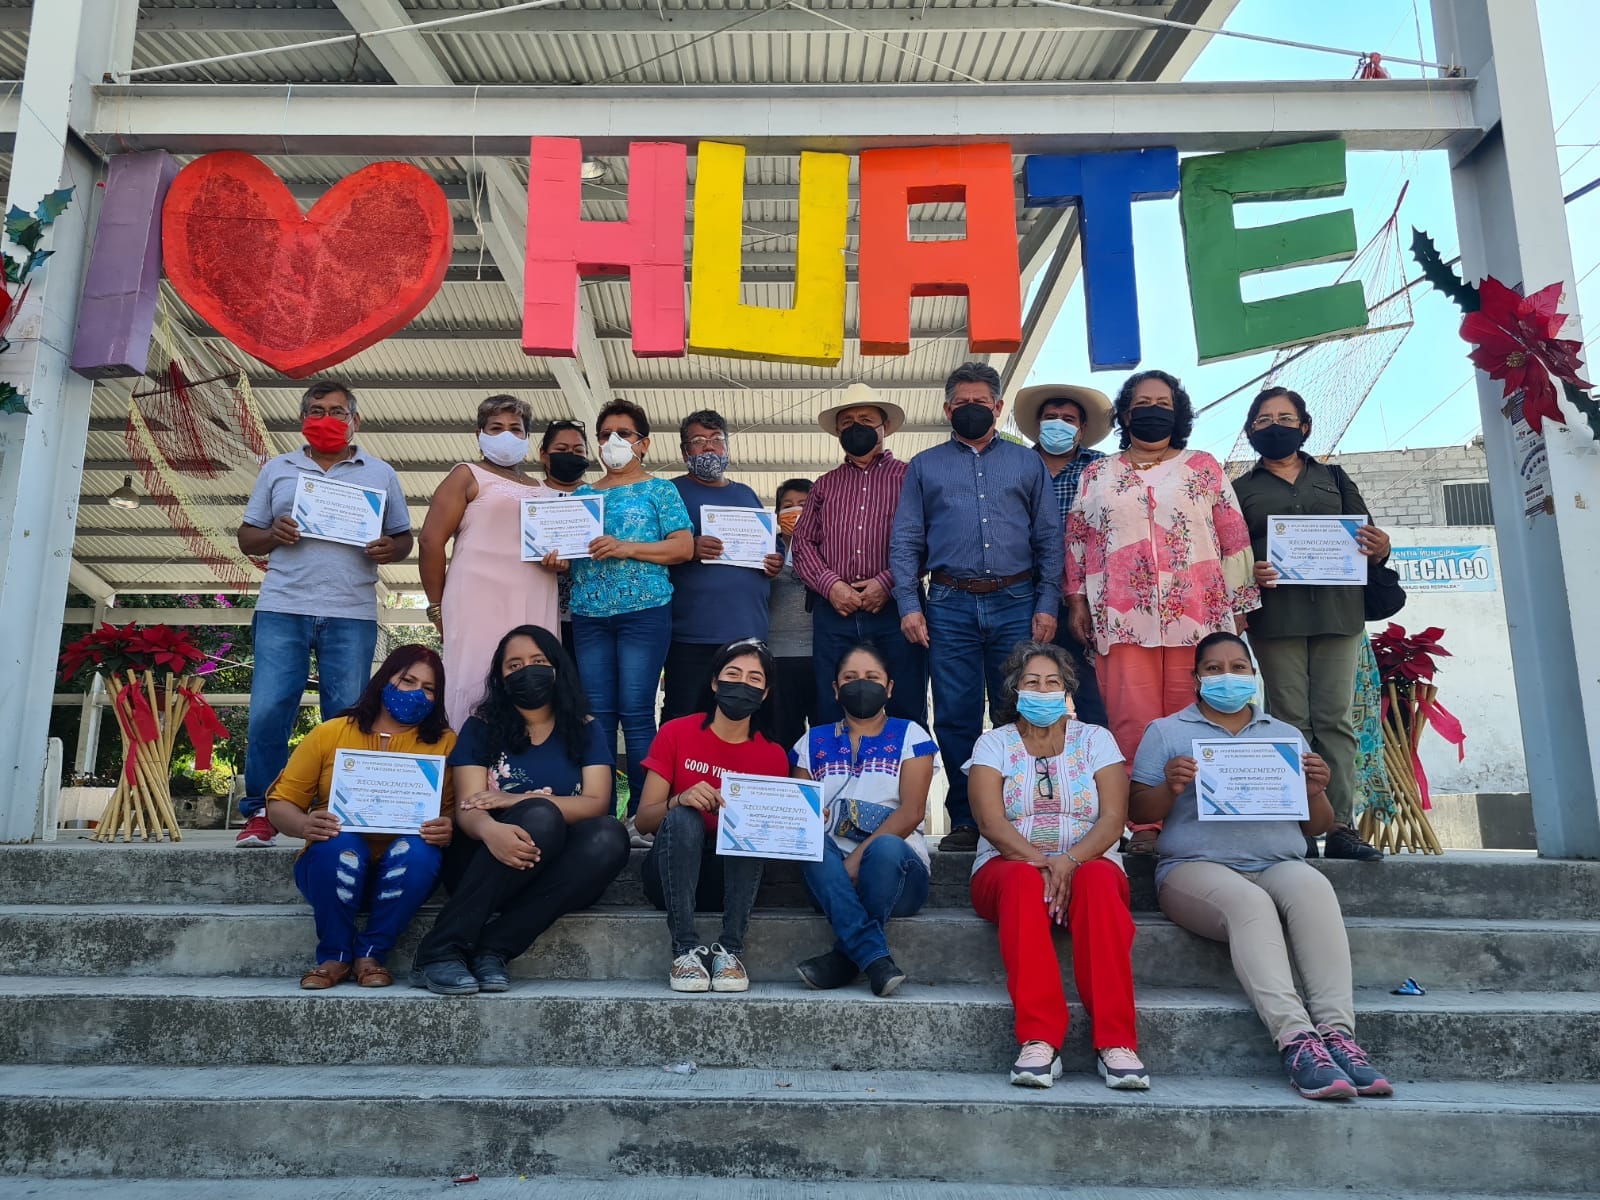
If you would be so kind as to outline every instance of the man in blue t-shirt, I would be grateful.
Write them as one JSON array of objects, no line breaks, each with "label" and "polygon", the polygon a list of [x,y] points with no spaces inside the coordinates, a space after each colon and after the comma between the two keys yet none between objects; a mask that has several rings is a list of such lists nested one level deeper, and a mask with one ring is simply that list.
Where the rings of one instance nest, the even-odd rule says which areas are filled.
[{"label": "man in blue t-shirt", "polygon": [[[669,568],[672,587],[672,639],[664,666],[662,723],[699,710],[700,693],[709,686],[712,661],[719,647],[747,637],[765,641],[768,634],[769,580],[783,569],[783,555],[773,552],[765,555],[762,568],[715,562],[725,553],[722,540],[714,535],[716,525],[701,518],[704,506],[765,509],[751,487],[726,478],[730,457],[726,418],[711,409],[691,413],[680,425],[680,445],[687,472],[673,480],[692,522],[695,550],[692,560]],[[775,532],[777,519],[767,511],[766,520]]]}]

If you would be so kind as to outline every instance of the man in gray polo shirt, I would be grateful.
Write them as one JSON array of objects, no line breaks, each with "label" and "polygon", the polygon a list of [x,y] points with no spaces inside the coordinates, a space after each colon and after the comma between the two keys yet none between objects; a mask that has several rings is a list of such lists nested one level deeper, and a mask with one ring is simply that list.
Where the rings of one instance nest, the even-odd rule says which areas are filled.
[{"label": "man in gray polo shirt", "polygon": [[[325,720],[356,703],[369,678],[376,644],[378,566],[404,560],[414,546],[409,513],[397,475],[389,464],[363,450],[353,441],[360,427],[356,396],[344,382],[330,380],[314,382],[301,399],[303,447],[272,459],[261,468],[236,537],[246,555],[268,560],[253,620],[254,660],[245,773],[246,796],[239,805],[245,824],[235,843],[242,847],[270,846],[277,833],[263,812],[266,791],[288,761],[288,745],[315,652],[321,717]],[[382,535],[362,547],[304,535],[290,514],[298,485],[310,475],[383,493]]]}]

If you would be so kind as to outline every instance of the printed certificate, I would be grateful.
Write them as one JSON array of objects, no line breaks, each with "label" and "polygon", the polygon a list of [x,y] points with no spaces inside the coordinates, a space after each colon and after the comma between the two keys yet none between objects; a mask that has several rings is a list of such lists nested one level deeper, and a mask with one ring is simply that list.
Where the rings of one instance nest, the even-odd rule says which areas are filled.
[{"label": "printed certificate", "polygon": [[553,549],[565,560],[590,558],[589,546],[593,540],[603,535],[605,498],[602,494],[554,498],[530,497],[523,500],[521,510],[521,561],[540,561]]},{"label": "printed certificate", "polygon": [[446,760],[444,756],[403,754],[396,752],[340,749],[336,753],[328,806],[347,832],[416,834],[423,823],[440,815]]},{"label": "printed certificate", "polygon": [[363,547],[383,536],[383,515],[387,496],[384,491],[336,481],[323,477],[304,474],[296,485],[290,516],[298,525],[302,535],[310,538]]},{"label": "printed certificate", "polygon": [[1309,814],[1301,744],[1298,740],[1249,740],[1225,738],[1193,740],[1193,753],[1198,765],[1196,784],[1199,821],[1308,820]]},{"label": "printed certificate", "polygon": [[824,832],[822,784],[793,778],[727,773],[721,779],[721,794],[725,801],[718,823],[716,853],[723,855],[821,862],[824,855]]},{"label": "printed certificate", "polygon": [[1268,516],[1267,560],[1278,572],[1280,585],[1363,586],[1368,580],[1368,560],[1361,552],[1355,537],[1368,522],[1363,516]]},{"label": "printed certificate", "polygon": [[702,507],[700,516],[702,536],[719,538],[723,545],[723,555],[711,563],[764,569],[764,557],[776,551],[776,518],[772,510],[708,505]]}]

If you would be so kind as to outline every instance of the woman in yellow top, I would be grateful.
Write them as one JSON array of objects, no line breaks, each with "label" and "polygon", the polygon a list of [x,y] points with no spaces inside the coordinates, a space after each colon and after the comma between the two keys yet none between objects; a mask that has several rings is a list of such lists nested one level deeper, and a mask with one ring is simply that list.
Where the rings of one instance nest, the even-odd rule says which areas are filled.
[{"label": "woman in yellow top", "polygon": [[[276,828],[307,843],[295,865],[295,882],[313,909],[318,937],[317,966],[302,977],[301,987],[310,991],[333,987],[353,974],[361,987],[386,987],[394,982],[383,961],[436,884],[444,849],[451,841],[454,794],[450,773],[443,772],[441,815],[422,824],[418,835],[375,835],[344,831],[328,807],[331,780],[339,751],[351,749],[448,756],[456,741],[440,699],[446,686],[443,664],[433,650],[413,643],[394,650],[374,675],[356,705],[312,730],[293,752],[286,767],[267,791],[267,811]],[[364,906],[370,912],[365,930],[358,933],[355,919]]]}]

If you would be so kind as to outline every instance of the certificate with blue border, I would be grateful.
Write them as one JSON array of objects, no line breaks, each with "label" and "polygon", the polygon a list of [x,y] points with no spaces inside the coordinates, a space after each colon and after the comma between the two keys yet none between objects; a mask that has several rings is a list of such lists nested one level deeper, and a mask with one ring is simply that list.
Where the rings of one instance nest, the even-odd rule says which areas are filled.
[{"label": "certificate with blue border", "polygon": [[1309,812],[1301,742],[1295,739],[1223,739],[1194,739],[1193,752],[1198,768],[1195,782],[1199,821],[1233,821],[1308,820]]},{"label": "certificate with blue border", "polygon": [[824,855],[824,830],[822,784],[794,778],[726,773],[721,779],[721,794],[725,803],[718,822],[716,852],[720,855],[821,862]]},{"label": "certificate with blue border", "polygon": [[605,496],[595,495],[554,497],[545,495],[528,497],[521,502],[521,561],[540,561],[553,550],[564,560],[590,559],[590,544],[604,533]]},{"label": "certificate with blue border", "polygon": [[310,538],[363,547],[383,536],[383,516],[387,497],[384,491],[303,473],[296,483],[290,516],[297,524],[302,535]]},{"label": "certificate with blue border", "polygon": [[1356,536],[1368,523],[1366,517],[1333,515],[1301,516],[1268,516],[1267,523],[1267,555],[1269,564],[1277,571],[1279,584],[1322,586],[1364,586],[1368,577],[1368,560],[1360,551]]},{"label": "certificate with blue border", "polygon": [[328,807],[346,832],[385,834],[416,834],[423,823],[440,816],[446,758],[438,755],[414,755],[388,751],[340,749],[335,752]]}]

